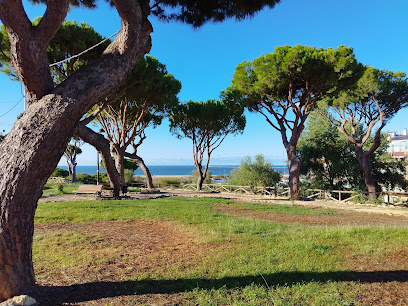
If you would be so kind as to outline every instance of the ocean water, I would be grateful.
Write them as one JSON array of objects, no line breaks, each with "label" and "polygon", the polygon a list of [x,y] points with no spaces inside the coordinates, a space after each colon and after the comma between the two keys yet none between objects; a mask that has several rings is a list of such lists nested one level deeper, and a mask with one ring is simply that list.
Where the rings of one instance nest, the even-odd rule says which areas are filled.
[{"label": "ocean water", "polygon": [[[152,175],[190,175],[192,171],[196,169],[194,165],[153,165],[148,167]],[[238,167],[238,165],[219,165],[214,166],[210,166],[208,171],[211,171],[212,175],[223,175],[230,174],[233,169]],[[97,174],[97,166],[76,166],[76,173],[85,173],[89,175]],[[275,170],[276,170],[283,174],[288,174],[287,166],[280,165],[278,166],[274,166]],[[135,171],[134,175],[144,175],[140,168]],[[67,170],[67,166],[60,166],[58,167]],[[100,173],[105,172],[105,170],[100,167]]]}]

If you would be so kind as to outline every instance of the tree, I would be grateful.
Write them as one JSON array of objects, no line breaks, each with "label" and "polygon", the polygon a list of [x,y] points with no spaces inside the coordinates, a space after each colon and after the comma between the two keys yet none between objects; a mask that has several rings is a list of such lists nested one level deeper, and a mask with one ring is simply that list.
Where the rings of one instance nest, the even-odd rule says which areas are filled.
[{"label": "tree", "polygon": [[233,185],[248,186],[257,186],[270,187],[274,186],[279,182],[281,178],[281,174],[274,169],[271,163],[266,161],[263,155],[260,154],[255,156],[255,160],[253,162],[249,156],[242,160],[238,168],[232,170],[229,180],[229,183]]},{"label": "tree", "polygon": [[299,139],[298,146],[298,153],[301,160],[301,174],[308,175],[311,183],[314,188],[335,190],[342,189],[346,186],[354,188],[358,187],[355,181],[360,177],[360,172],[358,168],[356,170],[355,156],[353,147],[344,136],[339,133],[337,129],[315,112],[312,112],[308,120],[304,131]]},{"label": "tree", "polygon": [[72,182],[76,182],[76,177],[77,155],[81,154],[82,152],[81,148],[80,147],[83,143],[79,138],[74,136],[71,140],[66,149],[64,153],[64,155],[67,161],[68,171],[70,176],[72,180]]},{"label": "tree", "polygon": [[[186,137],[192,140],[193,144],[193,161],[198,173],[197,186],[197,190],[201,190],[204,179],[206,178],[212,152],[218,148],[228,134],[233,134],[242,133],[245,126],[245,118],[243,115],[243,109],[239,107],[229,105],[227,101],[219,101],[211,100],[196,102],[191,100],[175,108],[169,117],[170,121],[170,131],[180,139]],[[206,163],[203,170],[203,161],[205,155]]]},{"label": "tree", "polygon": [[[326,114],[322,113],[354,146],[355,154],[363,173],[370,200],[374,200],[379,189],[378,185],[374,179],[373,175],[372,154],[381,146],[381,132],[389,119],[400,109],[407,106],[408,98],[408,83],[405,74],[400,72],[394,73],[390,71],[376,69],[371,67],[367,67],[363,75],[358,82],[356,88],[342,92],[328,101],[333,106],[332,111]],[[372,143],[368,146],[370,137],[374,137]]]},{"label": "tree", "polygon": [[[125,155],[133,159],[138,163],[145,174],[149,188],[153,188],[152,178],[149,171],[141,157],[137,155],[137,149],[146,138],[145,132],[146,128],[150,126],[155,127],[160,124],[164,116],[174,107],[178,105],[178,100],[177,95],[181,88],[181,83],[168,73],[165,66],[156,59],[150,56],[146,56],[146,58],[141,59],[134,68],[125,83],[116,90],[109,98],[112,102],[108,105],[104,107],[105,101],[98,105],[96,111],[101,110],[96,116],[96,121],[100,124],[110,143],[111,151],[114,157],[117,170],[120,176],[121,186],[126,185],[124,174],[124,167],[123,162]],[[132,145],[135,151],[131,154],[126,152],[127,148]]]},{"label": "tree", "polygon": [[217,2],[166,0],[160,1],[134,0],[112,0],[112,4],[118,12],[122,22],[122,28],[119,34],[98,59],[83,67],[55,87],[50,70],[47,49],[50,42],[66,17],[70,4],[94,7],[93,0],[74,1],[64,0],[35,0],[36,3],[43,3],[47,6],[43,17],[37,26],[33,26],[28,18],[21,1],[3,0],[0,7],[0,19],[5,27],[10,43],[11,65],[16,75],[23,84],[28,100],[28,106],[25,112],[21,115],[8,135],[0,144],[0,243],[0,271],[2,278],[0,289],[0,302],[12,296],[31,292],[35,285],[32,261],[31,260],[35,210],[44,185],[60,159],[68,143],[84,114],[94,105],[112,93],[126,78],[128,74],[140,58],[150,50],[152,26],[148,20],[149,14],[168,20],[177,20],[197,27],[207,22],[221,21],[228,17],[240,19],[253,15],[265,6],[273,7],[279,0],[269,0],[252,2],[237,0],[224,3]]},{"label": "tree", "polygon": [[[367,191],[363,173],[361,167],[357,161],[354,146],[338,129],[316,113],[313,113],[309,119],[304,132],[299,140],[299,154],[302,161],[301,173],[309,176],[311,183],[314,188],[330,189],[350,189]],[[405,170],[405,160],[392,158],[387,152],[388,144],[386,140],[386,134],[381,135],[382,139],[380,147],[372,154],[373,176],[374,180],[385,189],[392,190],[396,187],[402,188],[406,188],[407,183],[404,176]],[[370,137],[365,145],[365,149],[373,144],[374,138]],[[364,128],[357,125],[356,129],[360,131]]]},{"label": "tree", "polygon": [[233,76],[232,85],[224,94],[234,96],[237,100],[241,94],[241,102],[250,110],[262,114],[270,125],[280,132],[287,155],[288,161],[290,195],[292,199],[300,199],[300,180],[299,180],[301,161],[297,153],[297,143],[310,113],[316,106],[318,102],[342,89],[352,85],[359,74],[360,66],[355,59],[352,49],[342,46],[336,49],[327,49],[302,46],[298,45],[293,47],[285,46],[276,48],[273,53],[264,55],[251,62],[244,62],[238,65]]}]

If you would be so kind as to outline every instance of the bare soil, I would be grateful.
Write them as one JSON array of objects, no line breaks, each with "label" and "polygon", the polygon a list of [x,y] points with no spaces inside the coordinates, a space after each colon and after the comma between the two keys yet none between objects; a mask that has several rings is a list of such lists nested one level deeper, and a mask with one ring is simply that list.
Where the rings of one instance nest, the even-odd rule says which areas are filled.
[{"label": "bare soil", "polygon": [[[368,225],[373,226],[408,226],[408,217],[404,216],[395,216],[376,213],[371,214],[363,212],[359,212],[346,210],[342,210],[335,214],[313,214],[309,215],[303,214],[297,214],[275,213],[259,212],[224,204],[218,204],[212,208],[220,213],[263,220],[266,220],[281,223],[288,223],[310,225],[341,225],[364,226]],[[313,209],[319,209],[314,207]]]},{"label": "bare soil", "polygon": [[[208,246],[197,242],[199,238],[192,233],[170,222],[160,221],[136,221],[128,222],[110,221],[108,222],[95,222],[84,224],[65,224],[37,225],[35,229],[37,233],[48,231],[56,233],[75,231],[83,235],[99,235],[99,243],[90,249],[90,253],[105,252],[107,257],[111,258],[113,254],[117,255],[106,263],[84,267],[80,270],[56,271],[48,271],[45,276],[36,272],[39,289],[37,298],[41,301],[41,305],[104,305],[112,303],[116,305],[134,305],[143,303],[161,305],[170,305],[182,299],[180,295],[163,292],[160,282],[150,281],[146,289],[142,288],[136,292],[132,289],[138,281],[134,279],[135,275],[147,275],[157,272],[158,266],[160,270],[176,266],[179,269],[188,269],[191,264],[207,250]],[[103,245],[102,249],[97,245]]]}]

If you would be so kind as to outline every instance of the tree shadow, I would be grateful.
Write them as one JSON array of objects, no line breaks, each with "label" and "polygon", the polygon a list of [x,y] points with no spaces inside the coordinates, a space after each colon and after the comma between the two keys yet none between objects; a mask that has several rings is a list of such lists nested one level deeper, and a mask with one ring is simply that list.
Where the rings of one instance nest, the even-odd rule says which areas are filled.
[{"label": "tree shadow", "polygon": [[206,289],[217,289],[221,288],[232,289],[242,288],[251,284],[264,286],[272,288],[278,286],[290,286],[295,284],[312,282],[325,283],[331,281],[357,281],[361,283],[390,282],[408,282],[408,271],[402,270],[397,270],[393,271],[384,271],[362,272],[348,271],[326,272],[282,272],[265,275],[251,275],[239,277],[228,277],[217,279],[193,279],[159,280],[127,281],[117,282],[95,282],[63,286],[38,286],[34,297],[43,305],[60,305],[64,303],[78,303],[105,298],[109,298],[130,295],[155,294],[168,294],[192,291],[197,288]]}]

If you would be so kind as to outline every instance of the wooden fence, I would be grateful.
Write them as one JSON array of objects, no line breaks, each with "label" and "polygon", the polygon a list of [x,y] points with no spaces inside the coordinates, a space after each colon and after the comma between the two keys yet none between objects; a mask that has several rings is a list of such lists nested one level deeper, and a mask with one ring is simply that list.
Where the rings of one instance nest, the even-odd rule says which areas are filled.
[{"label": "wooden fence", "polygon": [[[211,192],[222,192],[242,194],[271,196],[277,198],[289,198],[289,188],[262,187],[252,186],[218,185],[220,184],[203,184],[202,191]],[[362,196],[368,197],[368,192],[345,191],[339,190],[306,189],[301,189],[301,197],[306,200],[319,199],[330,200],[342,203],[359,201]],[[379,192],[377,194],[383,203],[396,205],[401,204],[408,204],[408,193],[398,192]],[[196,184],[165,185],[160,186],[158,183],[157,188],[183,189],[192,190],[196,190]]]}]

